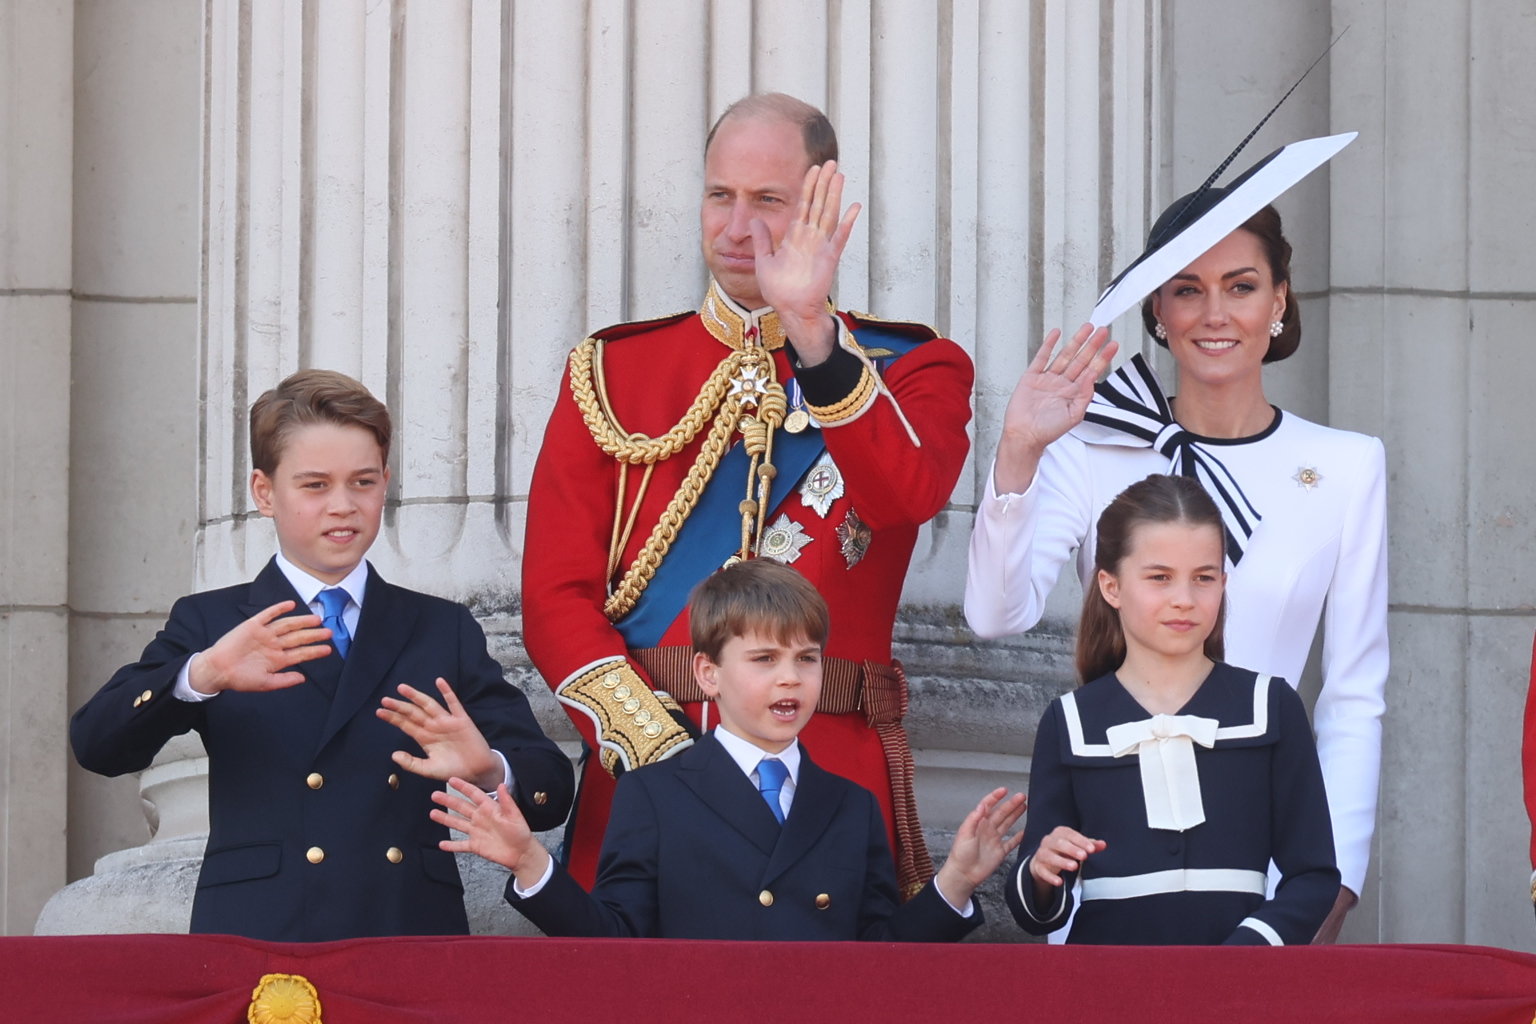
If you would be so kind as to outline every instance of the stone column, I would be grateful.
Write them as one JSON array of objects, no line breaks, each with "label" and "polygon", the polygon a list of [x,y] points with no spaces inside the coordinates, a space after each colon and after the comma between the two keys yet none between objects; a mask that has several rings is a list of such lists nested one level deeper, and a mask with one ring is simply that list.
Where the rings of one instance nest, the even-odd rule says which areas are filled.
[{"label": "stone column", "polygon": [[1384,435],[1388,450],[1393,674],[1388,697],[1379,849],[1382,884],[1376,924],[1388,941],[1460,941],[1532,949],[1528,824],[1520,801],[1519,750],[1536,599],[1536,526],[1531,497],[1536,464],[1526,419],[1536,381],[1530,326],[1536,313],[1536,253],[1530,241],[1536,206],[1529,183],[1536,172],[1536,115],[1520,98],[1536,90],[1536,11],[1518,0],[1461,5],[1334,0],[1334,20],[1363,38],[1332,63],[1334,123],[1363,133],[1333,176],[1331,404],[1339,424]]},{"label": "stone column", "polygon": [[0,4],[0,724],[0,933],[27,934],[43,902],[64,880],[64,834],[58,814],[66,796],[65,753],[58,737],[66,716],[65,687],[68,670],[68,565],[71,308],[72,51],[73,13],[69,2]]},{"label": "stone column", "polygon": [[[155,0],[130,6],[106,2],[75,3],[72,64],[78,71],[71,122],[74,129],[73,194],[73,332],[69,467],[70,662],[68,700],[71,709],[87,700],[119,665],[134,659],[165,618],[171,603],[193,586],[194,501],[198,467],[197,301],[200,5],[197,0]],[[196,740],[178,739],[140,776],[108,780],[71,767],[68,865],[71,877],[91,876],[52,898],[38,921],[38,932],[184,930],[206,818],[204,790],[186,781],[202,769]],[[67,759],[64,714],[49,730],[56,756]]]}]

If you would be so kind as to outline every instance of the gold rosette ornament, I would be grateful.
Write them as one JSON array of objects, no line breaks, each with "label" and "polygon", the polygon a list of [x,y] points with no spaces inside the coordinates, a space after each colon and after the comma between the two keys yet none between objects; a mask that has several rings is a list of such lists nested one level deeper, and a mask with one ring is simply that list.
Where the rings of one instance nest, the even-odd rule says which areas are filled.
[{"label": "gold rosette ornament", "polygon": [[253,992],[247,1016],[249,1024],[322,1024],[321,1005],[316,988],[301,975],[269,974],[263,976]]}]

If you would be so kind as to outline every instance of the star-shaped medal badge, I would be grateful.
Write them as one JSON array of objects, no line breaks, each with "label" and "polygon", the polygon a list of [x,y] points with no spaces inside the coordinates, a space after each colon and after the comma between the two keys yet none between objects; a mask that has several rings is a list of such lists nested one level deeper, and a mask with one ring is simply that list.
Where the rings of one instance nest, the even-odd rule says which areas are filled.
[{"label": "star-shaped medal badge", "polygon": [[786,564],[794,563],[800,556],[801,550],[814,539],[806,535],[801,524],[790,520],[787,514],[782,514],[763,532],[760,542],[758,554],[763,557],[771,558]]},{"label": "star-shaped medal badge", "polygon": [[731,381],[730,396],[740,395],[743,405],[757,406],[761,398],[768,393],[769,384],[764,366],[750,364],[741,366],[737,377]]},{"label": "star-shaped medal badge", "polygon": [[1292,478],[1299,486],[1308,491],[1314,490],[1324,478],[1321,473],[1314,467],[1299,467]]},{"label": "star-shaped medal badge", "polygon": [[845,559],[848,569],[854,568],[866,555],[872,541],[872,529],[860,519],[851,507],[843,522],[836,527],[836,533],[840,542],[840,549]]},{"label": "star-shaped medal badge", "polygon": [[829,452],[824,452],[807,473],[800,489],[802,505],[812,508],[821,519],[827,516],[833,502],[846,492],[842,477]]}]

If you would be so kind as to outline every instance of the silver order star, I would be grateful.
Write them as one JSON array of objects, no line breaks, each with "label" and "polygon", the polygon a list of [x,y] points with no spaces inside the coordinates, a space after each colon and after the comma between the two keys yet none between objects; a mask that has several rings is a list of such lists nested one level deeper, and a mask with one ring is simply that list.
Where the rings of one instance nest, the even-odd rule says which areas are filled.
[{"label": "silver order star", "polygon": [[764,367],[757,365],[746,365],[741,367],[738,376],[732,380],[730,392],[732,396],[740,395],[742,403],[756,406],[761,398],[767,394],[769,382],[767,379]]},{"label": "silver order star", "polygon": [[806,535],[802,525],[789,519],[786,514],[781,514],[762,535],[758,552],[760,556],[771,558],[786,564],[792,563],[800,557],[801,550],[814,539]]},{"label": "silver order star", "polygon": [[1302,488],[1309,491],[1313,489],[1323,480],[1323,476],[1313,467],[1299,467],[1297,471],[1292,478]]}]

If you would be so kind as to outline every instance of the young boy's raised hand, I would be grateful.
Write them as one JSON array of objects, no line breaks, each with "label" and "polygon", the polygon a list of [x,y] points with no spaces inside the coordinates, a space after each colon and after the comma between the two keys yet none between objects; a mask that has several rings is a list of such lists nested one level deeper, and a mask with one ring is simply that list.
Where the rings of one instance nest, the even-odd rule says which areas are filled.
[{"label": "young boy's raised hand", "polygon": [[444,701],[440,703],[429,695],[406,684],[397,687],[402,699],[385,697],[376,713],[380,719],[398,728],[419,745],[426,756],[417,757],[405,751],[393,751],[392,760],[405,770],[431,779],[444,780],[456,777],[469,780],[482,790],[491,790],[505,780],[505,771],[501,761],[463,707],[448,682],[440,676],[435,682]]},{"label": "young boy's raised hand", "polygon": [[528,888],[541,878],[548,866],[549,854],[537,840],[504,784],[497,786],[495,799],[471,783],[456,777],[448,781],[449,790],[432,792],[431,799],[439,806],[429,813],[433,821],[466,834],[464,839],[452,838],[440,841],[440,848],[448,852],[469,852],[513,870],[521,887]]},{"label": "young boy's raised hand", "polygon": [[1037,900],[1043,904],[1052,898],[1052,890],[1063,885],[1062,871],[1076,871],[1088,857],[1106,848],[1106,841],[1086,837],[1075,830],[1065,826],[1058,826],[1044,837],[1029,863]]},{"label": "young boy's raised hand", "polygon": [[961,823],[948,856],[934,881],[951,906],[962,907],[976,890],[1018,846],[1022,839],[1022,832],[1009,836],[1009,831],[1024,813],[1028,801],[1022,792],[1007,798],[1007,788],[999,787],[986,795]]},{"label": "young boy's raised hand", "polygon": [[285,614],[297,605],[290,600],[269,606],[226,633],[210,647],[193,658],[188,669],[188,684],[199,693],[212,694],[227,690],[254,692],[281,689],[303,683],[306,677],[294,666],[330,655],[330,630],[320,626],[321,618],[313,614],[293,616]]}]

